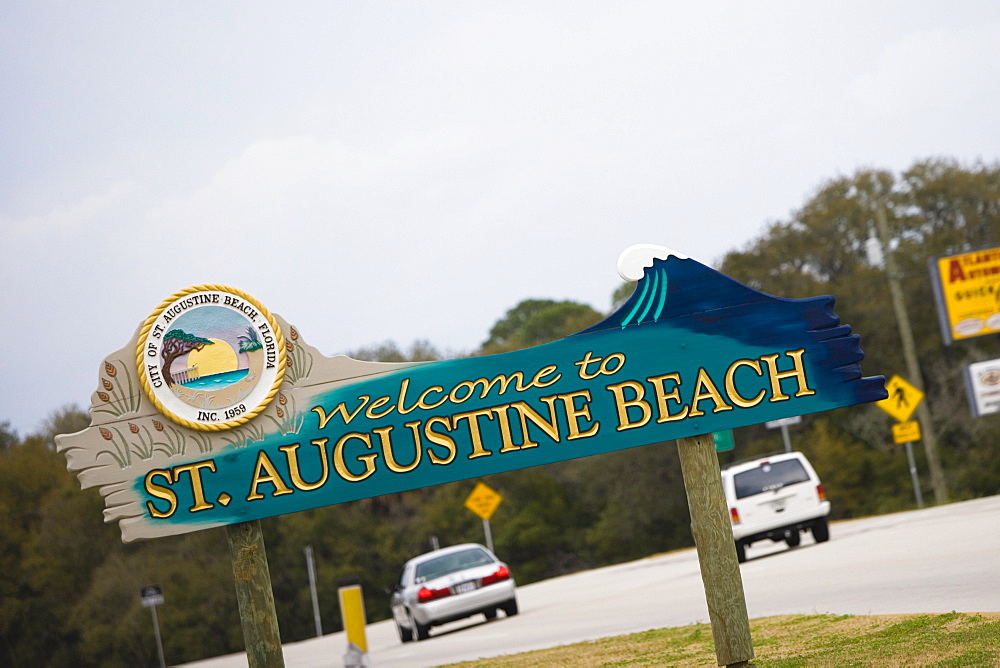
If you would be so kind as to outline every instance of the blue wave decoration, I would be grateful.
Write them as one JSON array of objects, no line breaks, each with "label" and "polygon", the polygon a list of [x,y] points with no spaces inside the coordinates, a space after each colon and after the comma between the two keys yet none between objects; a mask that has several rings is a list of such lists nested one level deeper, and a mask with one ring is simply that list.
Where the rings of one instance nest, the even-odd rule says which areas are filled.
[{"label": "blue wave decoration", "polygon": [[[753,289],[694,260],[672,256],[666,259],[654,259],[630,298],[618,309],[604,320],[578,333],[585,335],[616,328],[662,325],[671,329],[713,336],[753,346],[809,347],[812,355],[820,357],[825,368],[842,383],[851,384],[845,389],[853,399],[852,403],[865,403],[885,399],[884,377],[862,378],[860,363],[864,356],[860,346],[860,337],[852,333],[852,327],[841,323],[834,310],[835,298],[831,296],[795,299],[776,297]],[[655,303],[656,308],[650,320],[646,318]]]}]

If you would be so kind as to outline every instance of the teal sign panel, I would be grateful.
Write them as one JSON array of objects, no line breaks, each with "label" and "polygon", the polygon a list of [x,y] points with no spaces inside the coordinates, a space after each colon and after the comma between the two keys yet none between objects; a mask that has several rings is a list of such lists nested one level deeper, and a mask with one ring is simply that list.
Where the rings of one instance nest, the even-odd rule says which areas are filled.
[{"label": "teal sign panel", "polygon": [[[238,429],[204,436],[170,426],[192,443],[204,443],[195,454],[146,465],[142,475],[124,478],[121,491],[134,498],[129,517],[121,517],[124,539],[175,533],[260,518],[593,455],[884,399],[884,378],[862,376],[859,337],[835,315],[833,296],[789,300],[757,292],[691,259],[670,256],[650,260],[631,298],[605,321],[551,344],[499,355],[400,365],[379,365],[338,358],[310,358],[293,328],[287,331],[289,375],[273,406]],[[306,366],[333,370],[302,375]]]}]

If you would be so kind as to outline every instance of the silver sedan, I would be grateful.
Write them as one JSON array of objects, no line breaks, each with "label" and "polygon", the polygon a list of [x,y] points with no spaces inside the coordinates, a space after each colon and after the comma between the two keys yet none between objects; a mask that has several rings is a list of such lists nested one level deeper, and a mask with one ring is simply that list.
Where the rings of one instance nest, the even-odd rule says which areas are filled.
[{"label": "silver sedan", "polygon": [[427,638],[431,627],[483,613],[488,621],[495,619],[499,610],[503,610],[507,617],[518,613],[514,579],[507,565],[482,545],[470,543],[448,547],[424,554],[407,561],[392,594],[391,605],[398,633],[402,642]]}]

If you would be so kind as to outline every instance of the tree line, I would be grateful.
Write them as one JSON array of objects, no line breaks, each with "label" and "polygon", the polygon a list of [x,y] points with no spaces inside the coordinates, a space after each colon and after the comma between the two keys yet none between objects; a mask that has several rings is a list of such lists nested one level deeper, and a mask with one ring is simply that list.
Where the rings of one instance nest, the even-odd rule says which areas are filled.
[{"label": "tree line", "polygon": [[[225,530],[218,529],[124,545],[116,525],[103,524],[103,501],[96,489],[83,491],[54,447],[54,435],[78,431],[88,424],[87,414],[73,406],[56,410],[38,432],[22,437],[0,420],[0,664],[12,666],[156,666],[158,659],[150,615],[140,604],[139,589],[148,584],[161,584],[166,602],[157,610],[166,661],[180,663],[244,650]],[[1000,417],[972,418],[964,396],[963,369],[968,363],[1000,357],[997,337],[981,337],[944,346],[939,330],[927,261],[932,257],[997,246],[1000,239],[1000,166],[935,159],[919,161],[900,174],[869,168],[825,181],[788,219],[770,222],[756,238],[722,258],[717,267],[725,274],[759,290],[781,297],[837,296],[837,315],[862,335],[865,375],[906,375],[884,267],[865,254],[877,205],[885,206],[905,300],[911,319],[928,404],[938,438],[942,466],[951,501],[1000,493]],[[504,498],[490,522],[496,551],[510,564],[520,584],[693,545],[675,444],[662,443],[482,478]],[[310,545],[315,557],[320,614],[325,634],[341,630],[336,590],[344,577],[360,577],[369,622],[389,617],[387,593],[405,559],[438,545],[484,540],[482,522],[462,505],[477,481],[472,479],[262,520],[282,640],[289,643],[316,635],[304,549]],[[791,431],[792,445],[809,456],[824,482],[835,520],[914,508],[914,494],[904,453],[891,439],[892,418],[874,406],[858,406],[804,417]],[[475,354],[492,354],[541,344],[583,329],[606,315],[590,306],[570,301],[523,300],[499,319]],[[721,464],[783,449],[781,433],[758,425],[735,430],[736,450],[719,454]],[[381,361],[434,360],[441,356],[431,342],[419,341],[406,348],[388,340],[351,353],[354,358]],[[609,310],[629,296],[630,284],[614,287]],[[922,486],[929,486],[926,462],[920,447],[915,449]]]}]

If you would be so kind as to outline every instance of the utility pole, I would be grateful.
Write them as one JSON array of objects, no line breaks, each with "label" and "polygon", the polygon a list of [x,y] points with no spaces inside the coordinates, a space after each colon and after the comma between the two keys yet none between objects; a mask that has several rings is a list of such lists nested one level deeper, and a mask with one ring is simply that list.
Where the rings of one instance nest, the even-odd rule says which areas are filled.
[{"label": "utility pole", "polygon": [[[875,215],[877,232],[882,248],[892,303],[901,339],[904,356],[910,383],[920,391],[926,394],[916,353],[913,334],[900,283],[900,273],[896,264],[894,255],[889,248],[889,232],[884,204],[880,200],[876,207]],[[916,408],[917,419],[925,426],[922,432],[926,456],[936,503],[940,505],[948,502],[948,494],[938,454],[937,441],[926,398]]]},{"label": "utility pole", "polygon": [[317,638],[322,636],[322,627],[317,593],[315,565],[312,546],[308,545],[304,547],[304,552],[307,564],[307,570],[310,587],[312,601],[312,605]]}]

